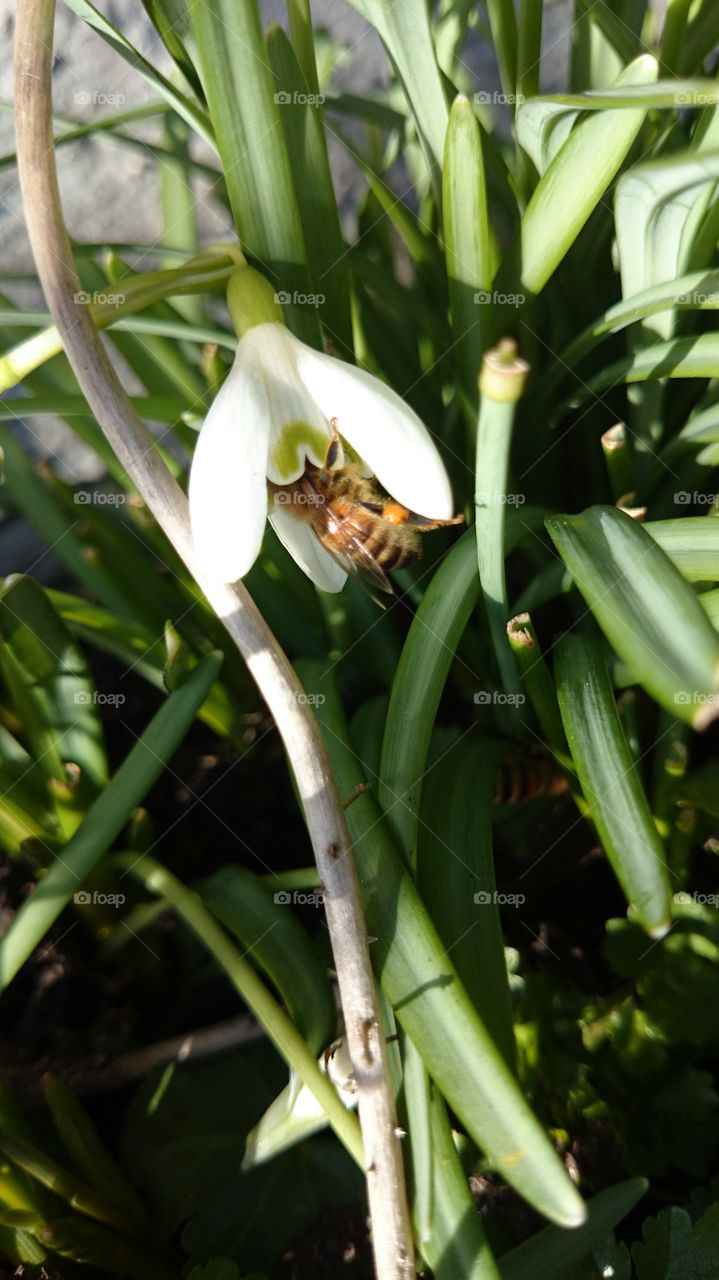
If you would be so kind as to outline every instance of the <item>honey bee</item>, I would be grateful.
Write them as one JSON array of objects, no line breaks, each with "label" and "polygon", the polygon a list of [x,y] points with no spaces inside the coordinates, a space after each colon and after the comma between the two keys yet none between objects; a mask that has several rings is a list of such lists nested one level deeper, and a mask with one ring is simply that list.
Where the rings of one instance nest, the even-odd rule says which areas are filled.
[{"label": "honey bee", "polygon": [[418,515],[394,500],[380,495],[374,480],[363,477],[355,464],[336,466],[341,442],[336,419],[331,419],[332,435],[322,467],[309,463],[301,478],[287,486],[269,485],[276,498],[293,517],[309,525],[321,545],[348,574],[385,592],[394,593],[386,571],[405,567],[421,555],[420,533],[462,523],[465,517],[459,515],[450,519],[436,520]]}]

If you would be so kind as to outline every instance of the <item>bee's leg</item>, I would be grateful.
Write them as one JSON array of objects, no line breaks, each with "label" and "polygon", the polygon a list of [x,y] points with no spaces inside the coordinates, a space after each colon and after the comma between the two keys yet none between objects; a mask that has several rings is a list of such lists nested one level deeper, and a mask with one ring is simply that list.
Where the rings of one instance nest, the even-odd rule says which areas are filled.
[{"label": "bee's leg", "polygon": [[327,451],[324,462],[324,470],[331,470],[336,464],[340,446],[340,436],[337,424],[337,418],[333,417],[330,422],[332,430],[332,436]]}]

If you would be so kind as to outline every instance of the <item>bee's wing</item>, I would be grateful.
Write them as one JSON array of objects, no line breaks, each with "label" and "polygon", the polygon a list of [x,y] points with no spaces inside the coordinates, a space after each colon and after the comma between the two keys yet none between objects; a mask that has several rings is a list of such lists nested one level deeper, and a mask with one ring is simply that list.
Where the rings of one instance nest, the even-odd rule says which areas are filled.
[{"label": "bee's wing", "polygon": [[381,566],[367,549],[360,533],[348,518],[336,518],[326,506],[317,506],[313,513],[312,528],[324,548],[348,575],[360,582],[375,601],[385,607],[382,601],[376,599],[370,587],[394,595],[394,588]]}]

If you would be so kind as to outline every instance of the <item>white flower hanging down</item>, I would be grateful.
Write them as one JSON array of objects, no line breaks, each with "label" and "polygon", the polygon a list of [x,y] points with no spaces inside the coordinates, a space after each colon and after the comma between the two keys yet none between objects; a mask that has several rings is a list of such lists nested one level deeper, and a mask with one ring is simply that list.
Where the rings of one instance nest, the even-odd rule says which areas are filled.
[{"label": "white flower hanging down", "polygon": [[[333,593],[342,589],[348,572],[362,571],[379,585],[389,587],[383,568],[399,567],[419,554],[417,531],[455,522],[449,481],[437,450],[425,426],[402,399],[371,374],[316,351],[293,336],[262,297],[261,322],[246,328],[242,323],[234,364],[205,419],[198,439],[190,473],[189,499],[193,538],[206,572],[223,582],[233,582],[247,574],[260,550],[267,517],[291,556],[319,588]],[[245,266],[235,273],[240,283],[251,280],[256,295],[258,274]],[[366,477],[375,476],[391,499],[382,499]],[[347,445],[355,458],[346,458]]]}]

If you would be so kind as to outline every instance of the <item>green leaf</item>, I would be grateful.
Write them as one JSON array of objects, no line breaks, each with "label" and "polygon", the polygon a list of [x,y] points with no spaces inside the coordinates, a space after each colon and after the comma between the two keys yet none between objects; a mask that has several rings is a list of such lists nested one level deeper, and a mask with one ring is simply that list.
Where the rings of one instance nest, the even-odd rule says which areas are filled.
[{"label": "green leaf", "polygon": [[170,694],[91,808],[81,826],[63,850],[62,859],[55,862],[35,890],[20,908],[0,941],[0,990],[6,987],[124,827],[133,811],[145,797],[186,733],[220,669],[223,656],[213,652],[203,659],[182,688]]},{"label": "green leaf", "polygon": [[87,0],[65,0],[67,7],[79,16],[92,28],[144,79],[149,83],[210,147],[215,148],[215,140],[205,112],[179,90],[148,61],[140,53],[112,23]]},{"label": "green leaf", "polygon": [[[316,947],[292,910],[292,894],[282,891],[273,893],[258,877],[244,867],[229,865],[216,872],[212,877],[195,885],[203,900],[219,920],[242,943],[244,951],[265,973],[279,993],[291,1016],[314,1052],[326,1047],[335,1032],[336,1014],[332,992],[327,980],[326,967],[318,955]],[[298,896],[312,905],[321,905],[322,894],[312,891]]]},{"label": "green leaf", "polygon": [[[715,519],[704,517],[686,517],[677,519],[647,522],[644,529],[657,543],[685,578],[691,581],[719,581],[719,528]],[[679,501],[686,502],[690,496],[679,490]]]},{"label": "green leaf", "polygon": [[74,1216],[54,1219],[37,1229],[37,1235],[46,1246],[62,1256],[107,1271],[123,1280],[173,1280],[176,1270],[137,1242],[106,1228]]},{"label": "green leaf", "polygon": [[664,1209],[654,1218],[647,1218],[643,1225],[644,1243],[636,1243],[632,1249],[638,1280],[703,1280],[712,1280],[716,1273],[716,1260],[719,1253],[719,1205],[714,1204],[704,1215],[698,1224],[693,1225],[687,1210],[674,1206]]},{"label": "green leaf", "polygon": [[[583,1220],[583,1207],[536,1118],[473,1007],[428,916],[372,796],[362,793],[347,809],[369,931],[376,939],[372,946],[372,961],[398,1020],[416,1045],[433,1080],[487,1157],[518,1192],[554,1221],[573,1226]],[[365,779],[349,740],[337,694],[325,664],[302,663],[303,686],[326,696],[317,713],[324,732],[342,795],[350,796]]]},{"label": "green leaf", "polygon": [[376,29],[397,71],[430,161],[441,172],[448,115],[448,110],[441,77],[436,58],[429,21],[429,12],[423,0],[402,0],[401,4],[390,0],[349,0],[353,7]]},{"label": "green leaf", "polygon": [[145,1211],[142,1204],[118,1164],[107,1150],[86,1110],[68,1087],[48,1073],[42,1078],[45,1098],[59,1135],[68,1153],[90,1186],[101,1192],[122,1211],[140,1234],[146,1229]]},{"label": "green leaf", "polygon": [[494,1280],[499,1280],[500,1274],[485,1235],[481,1218],[474,1204],[442,1099],[435,1090],[431,1099],[432,1179],[433,1223],[430,1238],[421,1243],[422,1255],[438,1280]]},{"label": "green leaf", "polygon": [[291,101],[281,107],[281,119],[295,186],[318,314],[339,354],[351,357],[353,348],[349,290],[348,249],[343,240],[328,158],[320,96],[305,81],[291,44],[281,27],[273,26],[268,34],[268,49],[276,82]]},{"label": "green leaf", "polygon": [[633,1178],[606,1189],[593,1197],[587,1203],[587,1221],[571,1233],[549,1226],[501,1257],[499,1263],[501,1280],[560,1280],[565,1269],[587,1257],[635,1206],[646,1192],[649,1184],[645,1178]]},{"label": "green leaf", "polygon": [[719,104],[719,87],[715,80],[704,78],[658,80],[652,84],[624,82],[612,88],[591,90],[581,93],[554,93],[535,97],[522,109],[529,112],[540,106],[554,104],[581,111],[606,109],[630,109],[641,106],[647,109],[667,108],[676,109]]},{"label": "green leaf", "polygon": [[188,0],[192,27],[198,50],[199,72],[217,139],[234,219],[244,250],[269,275],[276,289],[292,296],[285,312],[289,326],[304,340],[319,346],[320,332],[315,309],[296,301],[312,292],[300,214],[279,111],[297,109],[296,104],[285,102],[286,88],[274,79],[255,0],[238,4],[231,0],[216,0],[211,9],[201,0]]},{"label": "green leaf", "polygon": [[[499,275],[510,284],[518,279],[530,293],[539,293],[573,243],[625,159],[644,121],[645,108],[640,106],[633,110],[608,110],[584,120],[573,129],[540,181],[523,216],[519,241]],[[644,55],[628,66],[621,78],[622,84],[645,83],[656,80],[658,65],[649,55]]]},{"label": "green leaf", "polygon": [[469,101],[460,95],[452,106],[446,140],[443,181],[443,213],[445,252],[455,352],[465,396],[471,406],[476,406],[478,378],[483,351],[487,345],[492,311],[491,287],[496,265],[496,248],[489,220],[484,164],[480,128]]},{"label": "green leaf", "polygon": [[90,798],[107,783],[107,767],[101,725],[97,711],[94,687],[83,655],[42,587],[29,576],[15,575],[7,580],[0,594],[0,663],[33,755],[47,776],[63,786],[68,782],[67,765],[80,769],[76,785],[78,797]]},{"label": "green leaf", "polygon": [[439,934],[477,1011],[510,1068],[514,1068],[515,1052],[511,997],[507,976],[492,849],[492,809],[497,767],[505,749],[497,742],[473,743],[458,757],[452,750],[434,766],[425,785],[418,845],[418,888],[428,907]]},{"label": "green leaf", "polygon": [[31,1143],[0,1130],[0,1148],[11,1161],[33,1178],[65,1200],[80,1212],[96,1220],[118,1228],[122,1231],[132,1232],[132,1221],[104,1192],[87,1185]]},{"label": "green leaf", "polygon": [[703,728],[716,716],[719,705],[719,638],[691,587],[652,536],[633,519],[614,507],[595,507],[577,516],[555,516],[546,523],[551,536],[594,616],[620,658],[630,667],[638,681],[670,712],[697,728]]},{"label": "green leaf", "polygon": [[670,890],[664,851],[622,729],[602,649],[596,640],[569,634],[558,643],[555,666],[558,695],[567,740],[588,807],[587,814],[595,824],[607,856],[630,906],[652,937],[663,937],[670,925]]}]

